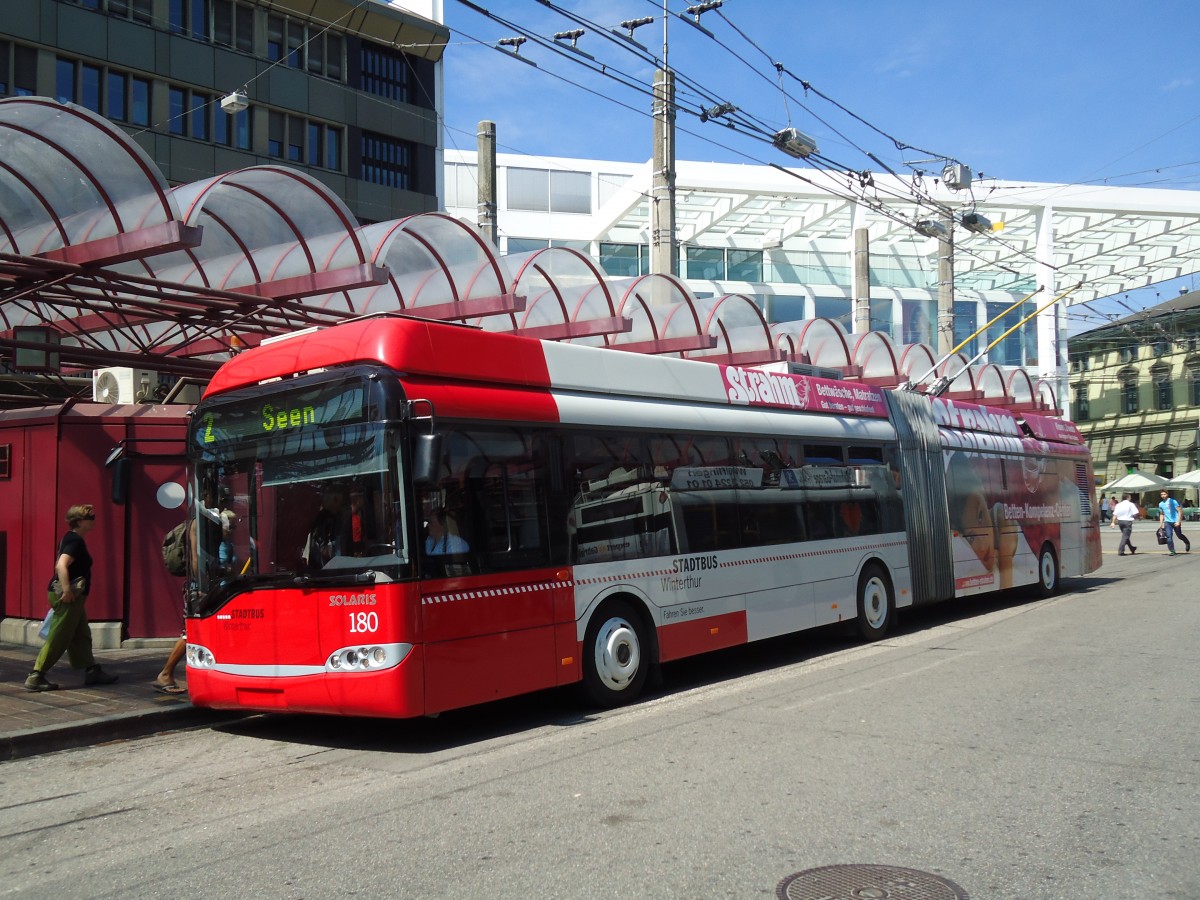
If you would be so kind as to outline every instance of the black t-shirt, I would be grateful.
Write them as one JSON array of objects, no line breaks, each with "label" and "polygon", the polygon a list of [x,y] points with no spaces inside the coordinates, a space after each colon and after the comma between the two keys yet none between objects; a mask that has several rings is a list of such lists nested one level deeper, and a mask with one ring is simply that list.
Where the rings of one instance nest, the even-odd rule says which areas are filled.
[{"label": "black t-shirt", "polygon": [[[90,575],[93,561],[82,536],[74,531],[68,531],[60,541],[59,549],[54,561],[56,566],[59,557],[64,554],[69,555],[73,561],[68,568],[69,579],[73,582],[76,578],[84,577],[90,589]],[[57,571],[52,577],[51,582],[57,577]]]}]

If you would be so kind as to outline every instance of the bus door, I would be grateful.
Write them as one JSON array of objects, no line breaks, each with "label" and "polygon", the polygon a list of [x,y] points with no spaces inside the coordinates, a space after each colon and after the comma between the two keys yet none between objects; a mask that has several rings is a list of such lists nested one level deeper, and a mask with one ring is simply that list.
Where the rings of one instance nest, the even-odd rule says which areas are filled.
[{"label": "bus door", "polygon": [[426,712],[433,712],[546,688],[558,683],[560,663],[556,643],[556,621],[574,622],[573,599],[566,567],[553,565],[553,549],[559,539],[552,532],[547,499],[546,466],[535,438],[510,428],[482,426],[448,430],[443,437],[444,469],[436,487],[419,495],[418,520],[423,523],[420,563],[422,591],[421,632],[425,664]]}]

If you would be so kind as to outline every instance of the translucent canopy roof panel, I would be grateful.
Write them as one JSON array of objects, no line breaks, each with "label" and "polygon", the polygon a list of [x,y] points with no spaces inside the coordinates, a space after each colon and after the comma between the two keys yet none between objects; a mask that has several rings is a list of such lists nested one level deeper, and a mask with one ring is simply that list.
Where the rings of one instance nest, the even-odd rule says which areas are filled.
[{"label": "translucent canopy roof panel", "polygon": [[693,302],[700,318],[702,331],[716,340],[716,347],[687,352],[686,357],[696,359],[721,358],[725,361],[746,364],[774,361],[782,355],[775,351],[770,329],[758,305],[747,296],[740,294],[728,294],[716,298],[698,299]]},{"label": "translucent canopy roof panel", "polygon": [[872,331],[857,335],[852,351],[853,362],[859,367],[863,378],[885,384],[896,384],[901,380],[895,348],[885,333]]},{"label": "translucent canopy roof panel", "polygon": [[262,166],[239,170],[175,188],[173,194],[188,224],[203,227],[203,241],[198,249],[145,261],[154,276],[174,283],[199,284],[226,290],[365,264],[367,258],[355,232],[355,218],[337,196],[315,179],[299,171],[277,166]]},{"label": "translucent canopy roof panel", "polygon": [[32,255],[166,223],[179,218],[164,178],[141,148],[109,121],[78,106],[32,97],[12,97],[0,101],[0,252]]},{"label": "translucent canopy roof panel", "polygon": [[349,292],[350,305],[359,314],[399,310],[433,317],[465,320],[481,315],[501,314],[504,304],[494,302],[505,296],[510,277],[507,268],[473,227],[458,219],[439,213],[427,213],[400,220],[364,226],[358,231],[372,261],[390,272],[387,283],[379,287],[361,288]]},{"label": "translucent canopy roof panel", "polygon": [[524,299],[524,311],[477,319],[475,323],[489,330],[518,330],[548,337],[593,334],[624,329],[615,322],[617,314],[608,283],[591,259],[571,248],[546,248],[531,253],[505,257],[504,261],[512,275],[509,292]]}]

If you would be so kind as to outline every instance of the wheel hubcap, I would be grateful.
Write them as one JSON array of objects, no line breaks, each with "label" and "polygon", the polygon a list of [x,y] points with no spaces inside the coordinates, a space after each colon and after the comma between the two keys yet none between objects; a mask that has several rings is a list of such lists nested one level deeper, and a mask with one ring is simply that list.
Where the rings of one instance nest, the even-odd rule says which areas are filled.
[{"label": "wheel hubcap", "polygon": [[868,624],[873,628],[878,628],[886,621],[888,610],[888,604],[886,588],[878,578],[871,578],[864,587],[863,600],[863,614]]},{"label": "wheel hubcap", "polygon": [[598,632],[594,649],[596,668],[599,678],[609,689],[617,691],[624,690],[636,677],[640,664],[640,648],[636,633],[631,625],[623,618],[614,618],[605,622]]},{"label": "wheel hubcap", "polygon": [[1043,585],[1048,589],[1053,589],[1055,581],[1055,567],[1053,558],[1048,553],[1042,557],[1042,577]]}]

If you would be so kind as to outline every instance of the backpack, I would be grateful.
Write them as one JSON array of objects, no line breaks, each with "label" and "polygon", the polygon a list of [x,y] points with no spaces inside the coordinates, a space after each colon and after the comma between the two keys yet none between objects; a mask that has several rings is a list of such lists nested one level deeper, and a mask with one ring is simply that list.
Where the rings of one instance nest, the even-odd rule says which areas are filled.
[{"label": "backpack", "polygon": [[162,553],[164,564],[171,575],[181,576],[186,574],[186,545],[187,519],[168,531],[162,542]]}]

